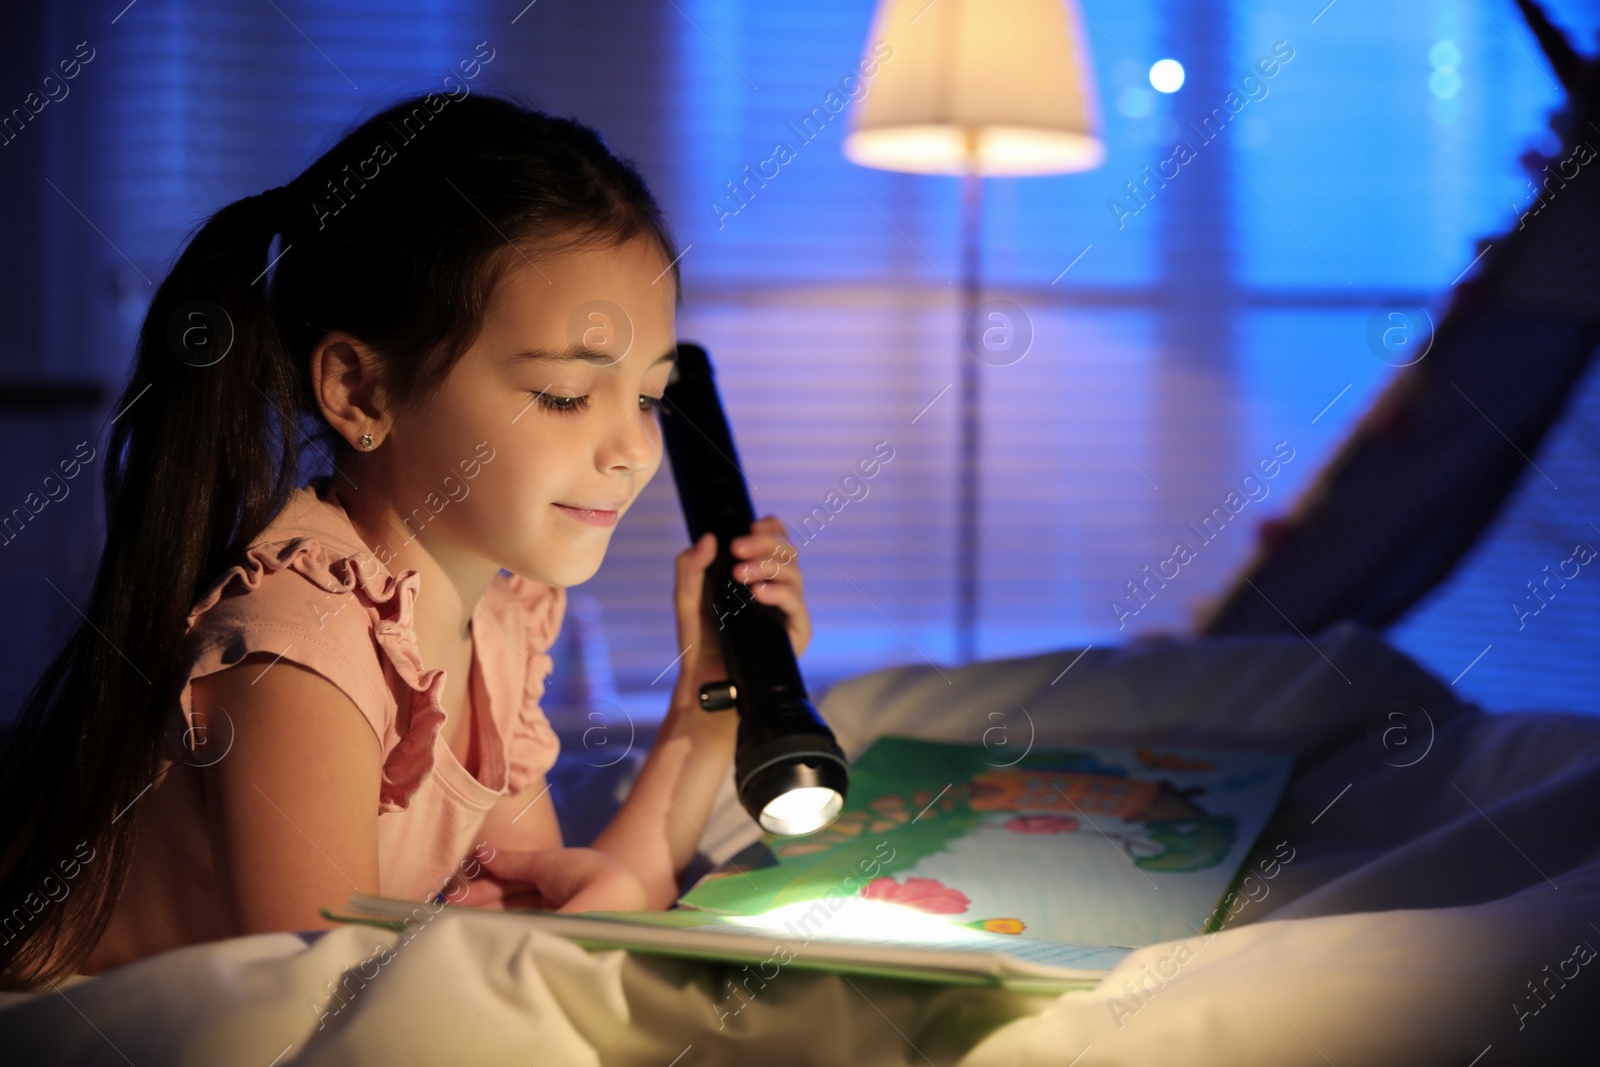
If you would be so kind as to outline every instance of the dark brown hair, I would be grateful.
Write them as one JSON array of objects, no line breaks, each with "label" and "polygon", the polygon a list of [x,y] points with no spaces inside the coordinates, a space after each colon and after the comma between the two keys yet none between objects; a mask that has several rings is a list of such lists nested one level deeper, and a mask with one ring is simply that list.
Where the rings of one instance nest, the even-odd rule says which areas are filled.
[{"label": "dark brown hair", "polygon": [[252,543],[302,482],[308,442],[340,452],[350,446],[323,421],[309,382],[309,351],[328,331],[348,331],[382,355],[385,396],[402,411],[427,399],[478,334],[489,294],[504,268],[525,251],[617,246],[638,236],[656,242],[669,262],[676,254],[660,210],[637,171],[588,127],[496,96],[427,94],[394,105],[352,129],[277,195],[250,196],[221,208],[201,225],[159,287],[141,328],[130,382],[116,405],[104,471],[105,538],[85,616],[28,693],[0,766],[0,989],[35,990],[82,967],[110,922],[129,870],[140,808],[134,803],[165,765],[164,729],[177,699],[176,674],[188,612],[205,588]]}]

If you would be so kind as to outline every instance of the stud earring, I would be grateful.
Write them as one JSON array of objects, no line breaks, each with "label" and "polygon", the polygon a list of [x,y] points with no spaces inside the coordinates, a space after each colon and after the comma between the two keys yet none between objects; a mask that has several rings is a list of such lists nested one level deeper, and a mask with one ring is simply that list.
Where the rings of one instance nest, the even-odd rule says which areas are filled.
[{"label": "stud earring", "polygon": [[369,450],[375,446],[374,437],[370,434],[363,434],[359,439],[359,444],[362,449]]}]

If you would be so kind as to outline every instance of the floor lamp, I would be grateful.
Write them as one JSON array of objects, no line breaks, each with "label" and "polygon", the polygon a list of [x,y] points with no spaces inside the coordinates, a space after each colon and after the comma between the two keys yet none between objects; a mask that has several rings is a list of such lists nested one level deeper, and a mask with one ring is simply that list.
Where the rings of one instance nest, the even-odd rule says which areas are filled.
[{"label": "floor lamp", "polygon": [[879,0],[860,69],[877,68],[868,90],[852,112],[842,152],[858,165],[906,172],[960,176],[962,185],[962,306],[965,329],[961,354],[957,627],[959,663],[974,660],[977,607],[977,569],[979,360],[986,356],[985,322],[979,322],[982,177],[1068,173],[1096,167],[1104,158],[1092,72],[1083,36],[1081,15],[1070,0]]}]

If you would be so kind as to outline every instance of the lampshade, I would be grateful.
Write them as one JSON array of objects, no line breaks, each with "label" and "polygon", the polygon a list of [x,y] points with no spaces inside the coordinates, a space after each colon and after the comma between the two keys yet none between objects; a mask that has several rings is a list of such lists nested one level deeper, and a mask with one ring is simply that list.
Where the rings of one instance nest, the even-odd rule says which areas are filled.
[{"label": "lampshade", "polygon": [[869,90],[852,111],[852,124],[842,146],[846,158],[863,166],[930,174],[1033,175],[1087,170],[1101,163],[1105,153],[1099,130],[1098,106],[1080,18],[1065,0],[879,0],[861,69]]}]

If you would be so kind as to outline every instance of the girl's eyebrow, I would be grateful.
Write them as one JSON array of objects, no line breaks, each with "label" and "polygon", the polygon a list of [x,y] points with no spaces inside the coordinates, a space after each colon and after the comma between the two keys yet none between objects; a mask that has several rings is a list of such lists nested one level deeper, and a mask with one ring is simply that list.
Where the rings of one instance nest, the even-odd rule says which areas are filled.
[{"label": "girl's eyebrow", "polygon": [[[528,349],[510,355],[506,360],[510,363],[533,362],[561,362],[571,360],[581,360],[597,366],[609,366],[619,361],[609,353],[603,352],[580,345],[576,345],[563,350],[537,349]],[[677,353],[675,347],[661,355],[650,366],[666,361],[675,361]]]}]

